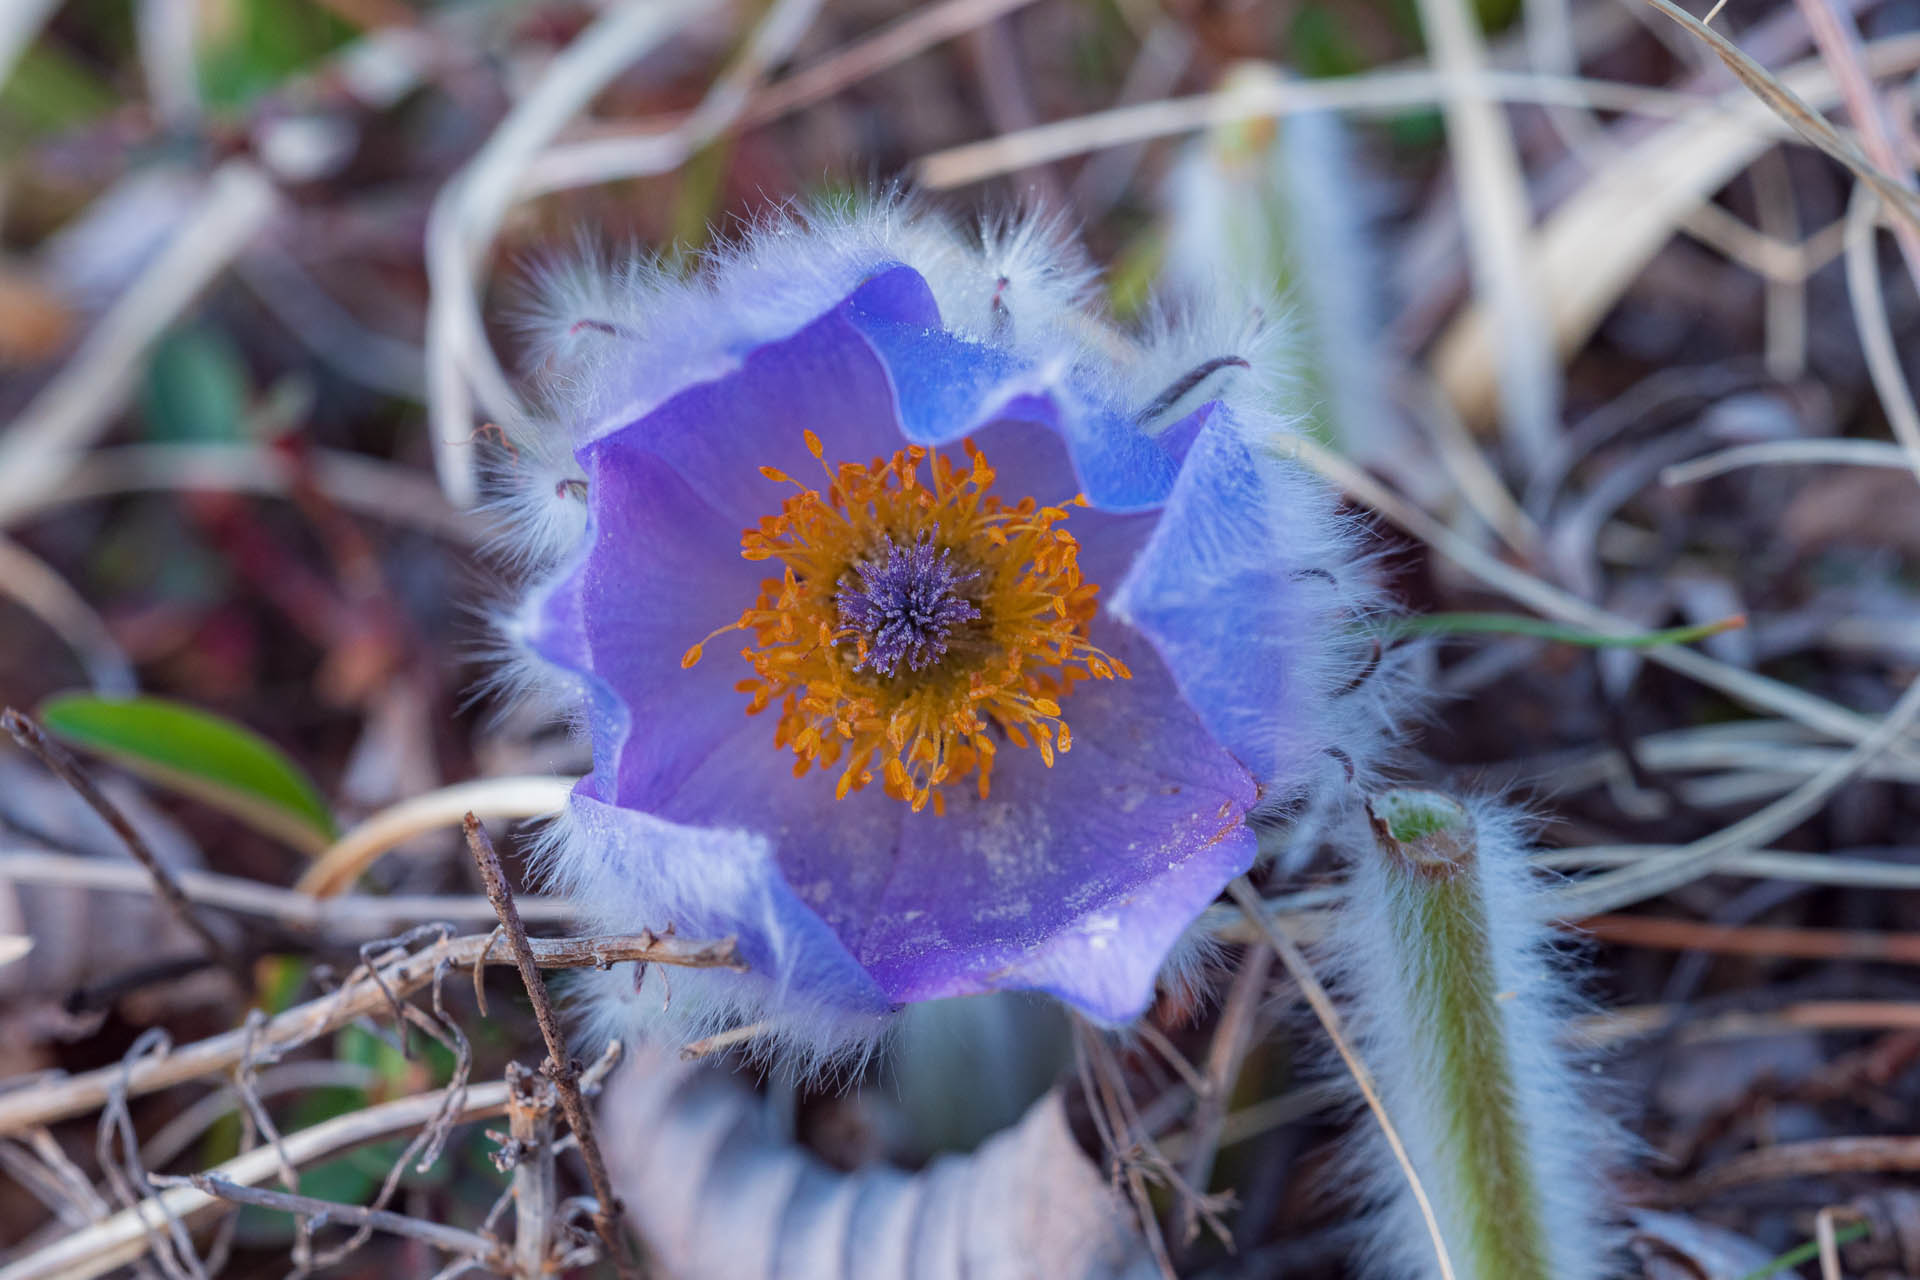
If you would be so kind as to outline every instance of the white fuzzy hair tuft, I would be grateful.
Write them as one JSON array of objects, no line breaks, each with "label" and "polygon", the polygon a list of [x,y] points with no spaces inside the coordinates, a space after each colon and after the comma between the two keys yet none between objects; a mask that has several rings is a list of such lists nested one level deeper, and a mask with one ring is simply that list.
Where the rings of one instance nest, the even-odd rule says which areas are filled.
[{"label": "white fuzzy hair tuft", "polygon": [[[779,1072],[784,1077],[813,1083],[855,1080],[892,1032],[894,1020],[883,1014],[858,1013],[796,992],[777,974],[710,969],[623,965],[602,973],[582,974],[568,986],[568,1002],[578,1032],[590,1053],[609,1041],[639,1035],[650,1041],[682,1048],[724,1033],[756,1029],[729,1046],[748,1060]],[[666,907],[655,902],[654,887],[606,875],[606,861],[581,844],[588,839],[569,808],[547,822],[530,851],[530,866],[544,885],[578,905],[589,932],[630,933],[646,927],[661,931],[674,924]]]},{"label": "white fuzzy hair tuft", "polygon": [[[1295,424],[1283,410],[1294,375],[1285,358],[1294,341],[1281,308],[1257,292],[1239,288],[1159,304],[1136,339],[1118,334],[1097,311],[1096,273],[1059,219],[1032,214],[990,220],[966,234],[915,201],[893,192],[858,205],[777,209],[681,274],[638,254],[612,255],[586,247],[533,268],[530,297],[515,319],[527,337],[536,416],[509,427],[491,488],[496,511],[511,531],[495,550],[518,584],[518,603],[495,614],[503,661],[497,688],[531,694],[578,724],[587,697],[584,678],[542,662],[523,641],[527,626],[586,535],[587,513],[575,451],[693,385],[729,373],[754,347],[796,332],[889,264],[910,266],[926,280],[947,327],[964,337],[1010,349],[1034,365],[1073,372],[1061,385],[1133,416],[1149,431],[1160,430],[1208,399],[1225,399],[1279,496],[1306,502],[1317,515],[1286,520],[1288,558],[1324,578],[1328,617],[1351,642],[1328,647],[1302,674],[1316,692],[1310,723],[1289,728],[1339,746],[1320,761],[1322,775],[1270,800],[1259,816],[1333,822],[1377,776],[1409,695],[1393,661],[1379,662],[1357,629],[1382,609],[1357,526],[1285,453]],[[799,1076],[844,1075],[857,1070],[886,1035],[890,1019],[799,997],[781,975],[655,968],[636,985],[631,969],[584,977],[572,985],[582,1027],[601,1037],[641,1033],[682,1045],[725,1032],[760,1027],[740,1048]],[[594,926],[615,931],[665,927],[664,898],[648,887],[613,882],[569,811],[546,828],[537,859],[547,885],[584,905]],[[1167,959],[1162,980],[1198,991],[1214,945],[1196,924]],[[1165,394],[1197,367],[1229,358],[1172,399]]]}]

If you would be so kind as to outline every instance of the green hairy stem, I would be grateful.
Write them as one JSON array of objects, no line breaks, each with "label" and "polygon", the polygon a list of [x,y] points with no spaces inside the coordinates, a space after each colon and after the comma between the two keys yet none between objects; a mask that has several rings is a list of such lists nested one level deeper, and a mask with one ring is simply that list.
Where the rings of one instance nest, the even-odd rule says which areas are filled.
[{"label": "green hairy stem", "polygon": [[1440,1167],[1420,1171],[1437,1184],[1453,1220],[1443,1223],[1460,1280],[1547,1280],[1551,1275],[1547,1232],[1514,1077],[1512,1044],[1503,1002],[1515,998],[1498,984],[1475,822],[1461,804],[1435,793],[1401,789],[1376,798],[1370,811],[1389,889],[1388,912],[1394,948],[1409,979],[1407,1032],[1414,1061],[1428,1063],[1439,1109],[1436,1154]]}]

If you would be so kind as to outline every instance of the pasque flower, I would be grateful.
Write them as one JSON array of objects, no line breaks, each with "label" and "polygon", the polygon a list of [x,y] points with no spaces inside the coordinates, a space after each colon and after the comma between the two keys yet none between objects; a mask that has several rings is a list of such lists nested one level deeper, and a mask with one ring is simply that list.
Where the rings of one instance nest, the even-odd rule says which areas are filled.
[{"label": "pasque flower", "polygon": [[1118,335],[1088,307],[1090,276],[1044,223],[1017,222],[970,240],[896,203],[869,212],[785,214],[683,276],[591,261],[548,275],[538,318],[551,422],[524,432],[509,474],[533,570],[506,627],[538,678],[577,709],[594,755],[546,849],[552,875],[602,927],[736,935],[750,972],[609,976],[599,1010],[619,1029],[643,1019],[692,1037],[744,1023],[815,1056],[866,1042],[901,1004],[992,989],[1037,989],[1111,1024],[1138,1015],[1196,916],[1256,857],[1262,822],[1366,771],[1381,703],[1358,618],[1369,598],[1334,500],[1286,456],[1287,427],[1263,409],[1273,331],[1245,301],[1171,310],[1139,341]]}]

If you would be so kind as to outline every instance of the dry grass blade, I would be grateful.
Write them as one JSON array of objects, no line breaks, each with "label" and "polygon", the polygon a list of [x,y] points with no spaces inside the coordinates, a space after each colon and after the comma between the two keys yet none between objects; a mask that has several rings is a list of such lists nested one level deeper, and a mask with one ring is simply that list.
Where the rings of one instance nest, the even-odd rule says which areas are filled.
[{"label": "dry grass blade", "polygon": [[[1423,68],[1383,70],[1315,80],[1280,80],[1191,97],[1169,99],[1116,108],[934,152],[914,162],[919,185],[943,189],[974,183],[1038,164],[1091,152],[1243,122],[1319,110],[1385,114],[1443,102],[1448,84],[1442,72]],[[1666,116],[1684,116],[1700,110],[1700,96],[1609,81],[1487,70],[1478,84],[1480,92],[1501,101],[1561,104]]]},{"label": "dry grass blade", "polygon": [[212,175],[198,208],[184,221],[166,247],[90,331],[75,354],[0,437],[0,528],[13,523],[21,510],[57,484],[78,464],[83,451],[107,426],[136,383],[140,355],[226,265],[240,253],[278,207],[278,196],[266,178],[249,163],[232,160]]},{"label": "dry grass blade", "polygon": [[550,147],[531,160],[520,180],[519,196],[526,198],[572,188],[667,172],[680,166],[737,122],[749,102],[748,93],[767,67],[784,57],[816,14],[819,0],[780,0],[756,28],[741,57],[722,74],[696,108],[672,127],[646,132],[628,132]]},{"label": "dry grass blade", "polygon": [[[222,1199],[198,1188],[175,1186],[82,1231],[73,1233],[0,1269],[0,1280],[90,1280],[141,1259],[150,1245],[149,1225],[165,1216],[189,1224],[222,1208]],[[447,1091],[436,1091],[364,1109],[286,1136],[281,1147],[286,1159],[297,1165],[305,1165],[366,1143],[427,1124],[445,1110]],[[272,1148],[259,1148],[213,1168],[207,1175],[238,1186],[255,1185],[277,1176],[281,1161]],[[453,1121],[459,1123],[504,1112],[507,1086],[501,1082],[469,1087]]]},{"label": "dry grass blade", "polygon": [[408,467],[341,450],[315,449],[304,451],[299,463],[282,451],[256,445],[180,443],[108,446],[90,451],[59,486],[25,500],[15,514],[22,520],[68,503],[94,500],[133,492],[215,490],[288,497],[297,482],[310,482],[321,495],[345,510],[399,527],[418,529],[459,546],[480,547],[492,532],[484,516],[453,508],[430,478]]},{"label": "dry grass blade", "polygon": [[1258,895],[1243,878],[1230,883],[1227,890],[1247,920],[1271,946],[1308,1001],[1374,1115],[1414,1197],[1435,1249],[1437,1267],[1443,1280],[1454,1280],[1455,1274],[1441,1230],[1430,1201],[1391,1117],[1387,1114],[1369,1069],[1358,1057],[1344,1031],[1342,1020],[1300,949],[1283,930],[1276,916],[1266,910]]},{"label": "dry grass blade", "polygon": [[1530,204],[1514,141],[1499,107],[1484,87],[1486,55],[1474,16],[1465,0],[1418,0],[1421,23],[1445,83],[1444,116],[1475,290],[1496,320],[1503,419],[1521,459],[1533,464],[1546,455],[1559,435],[1559,368],[1528,261],[1531,253]]},{"label": "dry grass blade", "polygon": [[[1675,123],[1626,146],[1537,227],[1531,266],[1560,350],[1578,349],[1658,251],[1722,188],[1753,163],[1785,130],[1765,107],[1742,88],[1700,103]],[[1437,342],[1432,362],[1437,379],[1466,416],[1489,419],[1495,397],[1497,360],[1492,323],[1478,307],[1456,318]],[[1898,75],[1920,66],[1920,36],[1904,34],[1877,40],[1865,50],[1867,66],[1877,75]],[[1819,59],[1810,59],[1780,71],[1778,80],[1803,100],[1829,104],[1839,97],[1834,75]]]},{"label": "dry grass blade", "polygon": [[[490,949],[494,934],[447,940],[357,975],[337,991],[274,1016],[255,1032],[241,1029],[183,1046],[162,1056],[145,1058],[124,1074],[127,1096],[138,1096],[228,1070],[251,1049],[263,1060],[362,1018],[387,1013],[393,1001],[430,985],[443,965],[456,970],[478,963],[515,964],[514,958]],[[700,967],[739,967],[732,942],[705,942],[643,933],[639,935],[532,940],[533,959],[543,968],[600,968],[631,961]],[[93,1110],[106,1102],[123,1074],[118,1065],[74,1076],[57,1078],[0,1093],[0,1133],[12,1133]]]},{"label": "dry grass blade", "polygon": [[944,41],[1031,4],[1035,0],[948,0],[920,7],[883,30],[794,73],[755,94],[742,116],[744,126],[765,123],[829,96]]},{"label": "dry grass blade", "polygon": [[1843,756],[1776,801],[1721,830],[1656,861],[1625,867],[1571,885],[1554,895],[1554,909],[1562,919],[1594,915],[1663,894],[1711,873],[1720,858],[1735,851],[1759,848],[1817,811],[1832,793],[1856,775],[1864,765],[1905,737],[1920,713],[1920,681],[1912,681],[1880,724]]},{"label": "dry grass blade", "polygon": [[[1317,443],[1302,437],[1290,442],[1294,455],[1343,491],[1456,564],[1490,588],[1531,609],[1559,621],[1605,634],[1624,636],[1645,634],[1645,629],[1597,607],[1541,579],[1505,563],[1443,525],[1358,468]],[[1871,719],[1791,685],[1720,662],[1683,646],[1667,645],[1643,650],[1648,659],[1720,691],[1744,705],[1787,718],[1836,739],[1860,744],[1882,727]],[[1911,744],[1894,741],[1887,748],[1908,757],[1913,754]]]},{"label": "dry grass blade", "polygon": [[1665,468],[1660,475],[1661,484],[1671,486],[1690,484],[1749,466],[1815,464],[1839,464],[1902,469],[1912,467],[1911,456],[1905,447],[1872,439],[1810,439],[1766,442],[1737,446]]},{"label": "dry grass blade", "polygon": [[489,346],[479,312],[475,267],[496,233],[531,158],[621,70],[669,38],[700,11],[694,0],[661,0],[657,3],[616,6],[603,14],[552,62],[535,90],[524,97],[435,201],[428,222],[426,254],[430,293],[426,338],[429,423],[437,473],[448,498],[456,507],[470,507],[478,495],[473,465],[473,392],[477,390],[491,417],[508,422],[519,420],[519,402]]},{"label": "dry grass blade", "polygon": [[1669,0],[1645,0],[1707,44],[1737,78],[1805,140],[1849,169],[1875,192],[1899,217],[1915,228],[1920,230],[1920,197],[1872,163],[1853,142],[1839,132],[1783,80],[1747,55],[1738,45]]},{"label": "dry grass blade", "polygon": [[[1865,185],[1856,185],[1846,216],[1846,275],[1854,319],[1875,391],[1916,476],[1920,479],[1920,414],[1900,362],[1886,308],[1875,251],[1875,220],[1881,204]],[[1901,237],[1903,245],[1920,232]]]},{"label": "dry grass blade", "polygon": [[[1913,158],[1902,154],[1901,143],[1882,107],[1863,57],[1861,40],[1851,12],[1830,0],[1799,0],[1799,7],[1822,54],[1840,82],[1848,113],[1860,136],[1862,148],[1873,164],[1892,176],[1902,189],[1913,190]],[[1894,222],[1893,228],[1910,276],[1920,285],[1920,231],[1909,219]]]},{"label": "dry grass blade", "polygon": [[95,691],[106,694],[132,694],[138,687],[130,662],[97,612],[56,570],[11,539],[0,534],[0,594],[5,594],[48,626],[69,647],[82,664]]},{"label": "dry grass blade", "polygon": [[[389,936],[405,926],[434,920],[466,925],[490,924],[495,918],[491,904],[481,895],[403,895],[354,894],[325,897],[232,876],[181,869],[173,875],[182,892],[191,902],[222,911],[272,920],[291,929],[316,931],[326,937],[359,942],[368,938]],[[143,869],[93,857],[38,850],[0,849],[0,884],[60,885],[108,892],[147,895],[153,891],[150,878]],[[543,923],[567,922],[578,917],[575,906],[553,897],[524,897],[518,902],[524,917]]]}]

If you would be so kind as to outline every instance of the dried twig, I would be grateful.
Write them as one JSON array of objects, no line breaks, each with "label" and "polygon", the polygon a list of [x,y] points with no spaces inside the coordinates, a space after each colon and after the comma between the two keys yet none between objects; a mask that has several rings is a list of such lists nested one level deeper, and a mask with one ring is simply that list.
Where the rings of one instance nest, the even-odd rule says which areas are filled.
[{"label": "dried twig", "polygon": [[[732,942],[704,942],[644,933],[638,935],[531,940],[534,962],[544,968],[605,968],[617,963],[642,962],[701,967],[741,967]],[[252,1038],[263,1060],[387,1008],[387,995],[363,972],[337,991],[273,1017]],[[0,1093],[0,1135],[93,1110],[105,1102],[121,1071],[116,1066]],[[222,1071],[238,1063],[249,1042],[245,1031],[233,1031],[176,1049],[163,1057],[145,1059],[126,1074],[128,1096],[138,1096]],[[386,989],[403,996],[428,985],[443,965],[457,969],[477,962],[492,940],[492,935],[476,935],[442,942],[422,952],[390,961],[379,970]],[[487,963],[510,963],[509,956],[487,956]]]},{"label": "dried twig", "polygon": [[1603,915],[1580,920],[1580,930],[1598,939],[1623,945],[1776,958],[1845,959],[1884,964],[1920,965],[1920,937],[1910,933],[1885,933],[1861,930],[1718,924],[1698,921],[1641,916]]},{"label": "dried twig", "polygon": [[1660,1188],[1655,1197],[1660,1203],[1685,1204],[1707,1199],[1734,1188],[1801,1177],[1826,1177],[1848,1174],[1920,1173],[1920,1137],[1903,1135],[1820,1139],[1780,1144],[1743,1153],[1674,1186]]},{"label": "dried twig", "polygon": [[558,1097],[551,1081],[511,1063],[506,1074],[510,1092],[508,1108],[509,1140],[495,1158],[497,1166],[512,1169],[512,1196],[515,1213],[514,1260],[516,1275],[532,1278],[545,1274],[556,1226],[554,1128],[552,1116]]},{"label": "dried twig", "polygon": [[[1264,996],[1275,955],[1267,946],[1257,945],[1246,955],[1230,987],[1206,1060],[1206,1089],[1198,1095],[1195,1115],[1188,1129],[1193,1141],[1182,1168],[1182,1175],[1189,1184],[1204,1189],[1212,1175],[1215,1156],[1221,1140],[1228,1104],[1245,1057],[1253,1043],[1253,1026]],[[1190,1245],[1199,1232],[1198,1205],[1188,1199],[1181,1207],[1179,1239]]]},{"label": "dried twig", "polygon": [[246,972],[222,941],[202,921],[168,869],[117,806],[102,793],[71,754],[48,737],[33,719],[10,707],[0,713],[0,726],[25,750],[36,756],[46,767],[70,787],[109,825],[138,863],[145,869],[164,908],[201,941],[208,955],[246,980]]},{"label": "dried twig", "polygon": [[591,1116],[580,1093],[578,1068],[569,1054],[528,937],[513,900],[499,858],[478,819],[469,812],[462,823],[466,839],[509,940],[549,1053],[544,1068],[556,1089],[567,1121],[579,1144],[597,1204],[592,1220],[606,1254],[624,1278],[638,1274],[622,1246],[617,1226],[621,1205],[614,1192],[593,1131]]},{"label": "dried twig", "polygon": [[[182,893],[198,906],[272,921],[291,930],[313,931],[332,939],[357,941],[369,937],[390,935],[410,924],[429,920],[464,925],[492,924],[496,916],[484,895],[349,894],[328,898],[243,878],[183,869],[174,875]],[[0,847],[0,883],[56,885],[73,888],[146,895],[152,892],[151,882],[142,868],[83,855]],[[557,897],[527,897],[518,902],[524,917],[539,924],[563,923],[579,917],[577,907]]]},{"label": "dried twig", "polygon": [[[148,1249],[148,1227],[170,1217],[188,1225],[223,1206],[219,1198],[196,1187],[173,1186],[84,1230],[64,1237],[0,1269],[1,1280],[90,1280],[141,1258]],[[446,1109],[447,1091],[439,1090],[360,1110],[285,1136],[284,1155],[296,1165],[305,1165],[339,1152],[427,1123]],[[278,1175],[279,1160],[273,1151],[261,1147],[207,1171],[207,1175],[238,1186],[259,1183]],[[492,1082],[470,1088],[454,1119],[460,1122],[500,1114],[506,1103],[506,1084]]]},{"label": "dried twig", "polygon": [[389,1211],[346,1204],[311,1197],[244,1186],[211,1174],[199,1173],[178,1177],[157,1174],[152,1181],[161,1186],[189,1186],[226,1202],[265,1208],[312,1219],[313,1228],[328,1222],[338,1222],[418,1239],[446,1252],[469,1256],[490,1269],[504,1271],[504,1251],[500,1244],[475,1233]]},{"label": "dried twig", "polygon": [[1270,945],[1311,1006],[1379,1124],[1387,1142],[1408,1183],[1434,1247],[1438,1269],[1444,1280],[1455,1280],[1453,1267],[1432,1205],[1393,1122],[1383,1104],[1369,1068],[1358,1057],[1343,1029],[1343,1022],[1298,945],[1282,930],[1275,917],[1264,910],[1258,895],[1243,877],[1230,883],[1227,892]]}]

